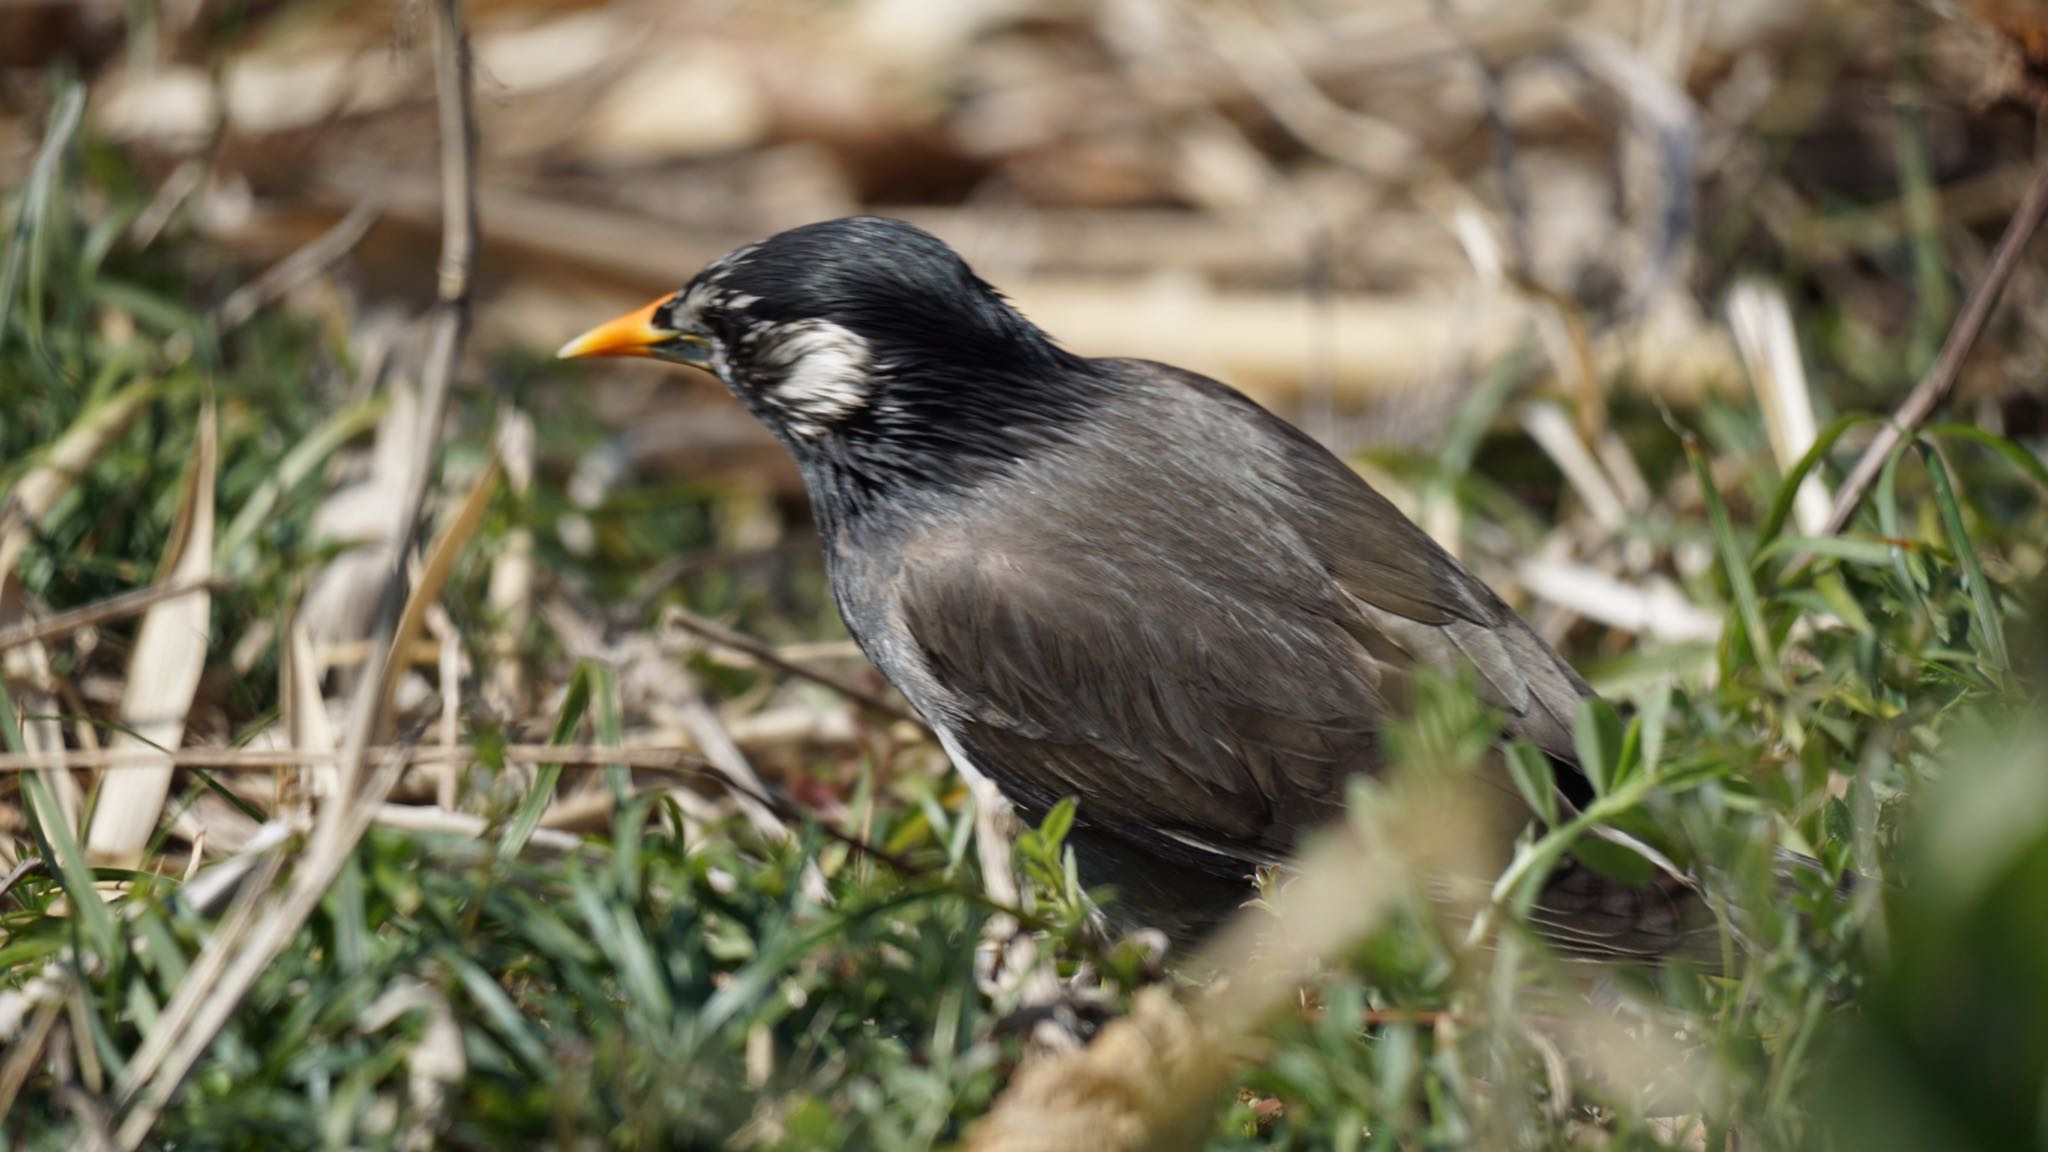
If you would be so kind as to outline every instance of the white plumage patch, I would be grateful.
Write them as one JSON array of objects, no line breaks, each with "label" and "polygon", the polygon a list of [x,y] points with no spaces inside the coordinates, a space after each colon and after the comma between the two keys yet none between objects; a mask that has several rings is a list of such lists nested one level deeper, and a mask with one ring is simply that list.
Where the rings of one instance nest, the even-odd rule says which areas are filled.
[{"label": "white plumage patch", "polygon": [[693,325],[697,318],[707,313],[743,309],[759,302],[759,297],[747,294],[729,292],[724,285],[731,273],[748,262],[756,246],[748,246],[736,250],[706,266],[687,288],[677,306],[674,318],[684,327]]},{"label": "white plumage patch", "polygon": [[807,437],[820,435],[833,423],[865,407],[871,399],[871,350],[866,340],[843,326],[824,320],[805,320],[760,330],[756,336],[760,347],[754,359],[753,372],[763,378],[762,397],[784,413],[792,433]]}]

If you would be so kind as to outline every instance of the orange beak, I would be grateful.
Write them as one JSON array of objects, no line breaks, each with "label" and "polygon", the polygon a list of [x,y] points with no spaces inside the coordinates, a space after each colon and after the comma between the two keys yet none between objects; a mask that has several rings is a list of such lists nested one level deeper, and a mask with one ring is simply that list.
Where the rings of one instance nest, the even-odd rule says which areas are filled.
[{"label": "orange beak", "polygon": [[655,320],[657,312],[674,298],[670,293],[639,309],[596,326],[561,347],[557,356],[563,359],[610,356],[615,357],[647,357],[664,358],[657,349],[679,341],[701,345],[701,339],[660,327]]}]

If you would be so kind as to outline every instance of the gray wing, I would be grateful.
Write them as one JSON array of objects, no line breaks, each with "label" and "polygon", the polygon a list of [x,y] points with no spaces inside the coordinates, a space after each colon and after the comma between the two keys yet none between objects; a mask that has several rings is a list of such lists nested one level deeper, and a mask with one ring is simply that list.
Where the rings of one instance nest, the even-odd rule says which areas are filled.
[{"label": "gray wing", "polygon": [[1340,811],[1346,776],[1382,765],[1378,734],[1413,667],[1468,665],[1510,729],[1569,764],[1571,714],[1586,685],[1489,590],[1345,466],[1306,437],[1222,385],[1160,365],[1116,361],[1133,384],[1129,409],[1111,412],[1117,456],[1049,459],[1057,487],[1026,474],[985,498],[1001,501],[1011,536],[966,526],[911,542],[900,557],[901,620],[934,681],[947,687],[950,728],[976,764],[1027,811],[1041,812],[1065,795],[1081,796],[1081,823],[1219,875],[1286,858],[1303,831]]}]

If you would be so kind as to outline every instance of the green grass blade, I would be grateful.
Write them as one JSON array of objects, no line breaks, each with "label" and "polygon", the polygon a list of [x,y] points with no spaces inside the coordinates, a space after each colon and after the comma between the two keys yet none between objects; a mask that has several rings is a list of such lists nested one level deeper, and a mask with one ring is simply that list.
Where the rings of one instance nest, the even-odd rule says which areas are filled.
[{"label": "green grass blade", "polygon": [[[94,885],[94,876],[81,845],[62,814],[62,809],[39,771],[22,772],[20,782],[24,813],[30,833],[47,865],[54,864],[75,916],[102,960],[114,965],[121,959],[115,950],[118,937],[113,917]],[[26,751],[12,697],[0,676],[0,737],[9,751],[18,754]]]},{"label": "green grass blade", "polygon": [[[49,130],[34,162],[27,187],[12,230],[4,267],[0,269],[0,349],[4,349],[31,235],[40,235],[49,206],[59,160],[79,122],[85,103],[84,86],[74,84],[64,93],[51,113]],[[28,320],[32,328],[36,325],[37,318],[32,309]]]},{"label": "green grass blade", "polygon": [[1921,436],[1964,440],[1984,446],[2011,463],[2043,489],[2048,489],[2048,464],[2024,446],[2008,438],[1971,425],[1948,423],[1923,428]]},{"label": "green grass blade", "polygon": [[1762,549],[1772,543],[1785,526],[1796,503],[1797,493],[1807,476],[1815,470],[1842,435],[1852,427],[1876,419],[1866,415],[1852,414],[1836,418],[1822,430],[1813,443],[1781,480],[1771,505],[1758,531],[1758,564],[1764,559]]},{"label": "green grass blade", "polygon": [[675,1006],[652,949],[630,904],[607,900],[590,874],[578,869],[570,876],[571,895],[593,940],[613,963],[622,991],[633,1006],[633,1019],[657,1032],[665,1031],[675,1012]]},{"label": "green grass blade", "polygon": [[1963,570],[1978,628],[1982,634],[1984,670],[1997,683],[2011,666],[2004,633],[2004,623],[1997,602],[1996,590],[1989,584],[1973,541],[1966,527],[1947,468],[1932,445],[1922,443],[1921,449],[1935,499],[1952,547]]},{"label": "green grass blade", "polygon": [[1759,564],[1770,558],[1784,553],[1805,554],[1832,558],[1846,562],[1876,566],[1888,566],[1892,561],[1895,544],[1854,537],[1810,537],[1798,535],[1784,535],[1774,539],[1756,552],[1755,561]]},{"label": "green grass blade", "polygon": [[[597,744],[616,748],[623,743],[623,704],[620,694],[616,669],[611,664],[595,663],[590,665],[592,714],[592,724]],[[631,795],[631,771],[623,764],[605,764],[602,770],[616,802],[624,803]]]},{"label": "green grass blade", "polygon": [[529,1072],[546,1076],[553,1066],[546,1046],[501,986],[481,967],[452,946],[445,946],[438,950],[441,961],[452,971],[471,1002],[480,1011],[487,1027],[510,1047],[514,1055],[525,1063]]},{"label": "green grass blade", "polygon": [[[538,766],[533,787],[521,804],[499,844],[498,857],[508,860],[518,855],[531,837],[547,807],[552,800],[563,769],[560,763],[548,763]],[[569,743],[579,729],[590,706],[595,665],[587,661],[578,665],[567,687],[563,703],[550,738],[550,743],[560,745]]]},{"label": "green grass blade", "polygon": [[1726,505],[1714,483],[1710,468],[1697,438],[1688,433],[1683,435],[1683,447],[1706,504],[1713,533],[1751,650],[1767,685],[1780,692],[1785,685],[1769,630],[1763,616],[1761,604],[1746,553],[1736,537]]}]

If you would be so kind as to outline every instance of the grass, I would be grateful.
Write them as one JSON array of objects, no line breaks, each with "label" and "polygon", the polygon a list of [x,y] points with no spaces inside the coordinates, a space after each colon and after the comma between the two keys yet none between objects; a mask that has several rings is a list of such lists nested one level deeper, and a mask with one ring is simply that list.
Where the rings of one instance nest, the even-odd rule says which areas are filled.
[{"label": "grass", "polygon": [[[1694,601],[1727,612],[1719,648],[1645,648],[1588,627],[1571,634],[1581,665],[1627,709],[1588,708],[1577,737],[1600,796],[1586,818],[1524,841],[1485,900],[1510,914],[1563,854],[1638,874],[1643,858],[1585,838],[1598,821],[1689,867],[1713,892],[1727,976],[1676,970],[1612,974],[1589,988],[1501,917],[1471,938],[1416,901],[1315,976],[1218,1101],[1208,1148],[2041,1147],[2048,1054],[2048,779],[2027,721],[2039,662],[2044,468],[2030,449],[1967,427],[1937,427],[1897,455],[1847,536],[1818,542],[1785,534],[1793,492],[1809,471],[1833,474],[1857,418],[1836,419],[1797,469],[1778,475],[1753,409],[1725,402],[1671,419],[1620,397],[1607,415],[1641,460],[1656,495],[1608,545],[1648,547]],[[161,1147],[733,1147],[919,1149],[960,1141],[1007,1083],[1023,1045],[977,986],[973,951],[985,921],[962,798],[920,741],[864,720],[855,741],[776,757],[785,790],[817,799],[818,814],[778,840],[737,817],[716,793],[645,770],[513,763],[502,749],[522,739],[618,745],[646,717],[633,654],[591,657],[542,619],[514,637],[543,704],[509,717],[477,701],[492,661],[491,557],[530,530],[553,595],[615,638],[652,636],[671,602],[780,639],[840,634],[808,555],[759,580],[731,561],[735,495],[630,478],[591,507],[568,498],[570,474],[604,432],[566,417],[544,420],[535,487],[496,495],[441,598],[465,662],[459,737],[479,751],[457,794],[482,834],[374,828],[188,1077],[150,1137]],[[315,518],[387,411],[354,393],[350,332],[272,308],[223,333],[204,310],[244,274],[181,232],[140,248],[123,234],[144,201],[118,157],[90,141],[52,154],[46,193],[17,192],[19,285],[0,338],[0,486],[12,491],[64,438],[120,405],[122,415],[25,539],[15,574],[31,601],[54,612],[150,584],[177,529],[202,405],[218,409],[219,572],[198,724],[209,743],[251,742],[289,709],[281,684],[283,624],[346,546],[320,537]],[[305,847],[299,778],[184,772],[169,813],[224,791],[283,832],[269,846],[186,879],[166,834],[141,871],[92,867],[55,773],[0,775],[24,858],[42,859],[0,899],[0,1144],[27,1149],[71,1147],[120,1118],[122,1077],[205,950]],[[1497,416],[1516,401],[1505,373],[1475,394],[1444,451],[1375,461],[1405,487],[1459,502],[1467,551],[1483,569],[1535,549],[1571,505],[1538,455]],[[1110,1013],[1162,978],[1140,947],[1088,940],[1055,823],[1019,845],[1038,920],[1064,972],[1087,966]],[[1432,682],[1389,743],[1401,767],[1360,806],[1390,805],[1406,780],[1470,773],[1499,730],[1465,686]],[[47,645],[61,723],[75,745],[107,731],[108,709],[76,686],[125,676],[133,623]],[[551,413],[555,370],[504,352],[505,394],[462,394],[444,464],[454,493],[479,470],[504,404]],[[695,651],[679,657],[719,702],[818,702],[811,689]],[[611,796],[594,827],[542,837],[551,801],[572,791]],[[20,681],[12,667],[0,724],[9,751],[25,748]],[[1775,864],[1781,847],[1821,861],[1787,887]],[[707,560],[677,580],[654,577],[678,553]],[[805,869],[823,876],[830,904],[804,896]],[[589,524],[588,548],[564,543],[570,517]],[[1521,757],[1522,786],[1539,792],[1543,768]],[[1826,331],[1854,321],[1828,314],[1798,319]]]}]

